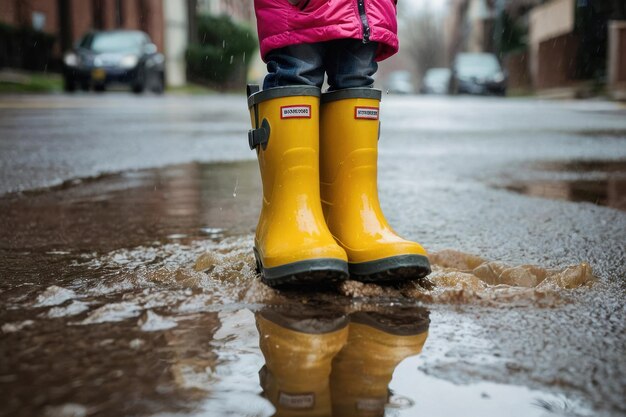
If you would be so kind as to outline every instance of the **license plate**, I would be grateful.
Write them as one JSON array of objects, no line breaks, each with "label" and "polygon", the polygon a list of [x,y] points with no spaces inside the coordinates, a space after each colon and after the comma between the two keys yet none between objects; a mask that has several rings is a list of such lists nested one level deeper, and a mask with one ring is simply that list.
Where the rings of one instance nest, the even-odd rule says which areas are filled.
[{"label": "license plate", "polygon": [[104,69],[95,69],[93,70],[92,71],[92,79],[96,81],[101,81],[105,80],[106,76],[106,73]]}]

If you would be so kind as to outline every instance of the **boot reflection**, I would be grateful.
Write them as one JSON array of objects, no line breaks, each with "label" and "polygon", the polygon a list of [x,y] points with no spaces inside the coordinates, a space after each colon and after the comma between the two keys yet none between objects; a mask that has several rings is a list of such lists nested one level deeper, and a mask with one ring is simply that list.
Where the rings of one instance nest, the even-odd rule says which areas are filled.
[{"label": "boot reflection", "polygon": [[259,372],[261,385],[265,396],[276,408],[275,416],[330,416],[332,412],[329,383],[329,378],[333,359],[346,343],[348,336],[348,318],[339,312],[320,315],[319,310],[312,309],[296,312],[283,309],[268,309],[256,314],[257,327],[260,335],[260,347],[267,363]]},{"label": "boot reflection", "polygon": [[428,335],[429,319],[429,311],[418,306],[394,311],[388,314],[375,312],[360,312],[350,315],[349,335],[347,343],[333,361],[330,382],[334,416],[382,416],[389,399],[388,385],[396,367],[403,359],[420,353]]}]

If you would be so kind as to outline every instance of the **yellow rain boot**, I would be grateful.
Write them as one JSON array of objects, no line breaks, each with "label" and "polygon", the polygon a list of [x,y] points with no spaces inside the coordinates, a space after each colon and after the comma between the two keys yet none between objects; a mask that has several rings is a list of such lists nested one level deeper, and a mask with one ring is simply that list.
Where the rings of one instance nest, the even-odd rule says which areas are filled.
[{"label": "yellow rain boot", "polygon": [[286,284],[313,283],[323,283],[346,279],[348,274],[347,257],[344,250],[335,242],[324,220],[320,201],[319,180],[319,106],[320,88],[304,86],[282,87],[259,91],[257,86],[248,86],[248,104],[254,129],[249,132],[249,144],[251,149],[256,149],[263,186],[263,203],[256,231],[254,251],[258,269],[264,282],[274,287]]},{"label": "yellow rain boot", "polygon": [[388,224],[380,208],[377,187],[377,151],[379,132],[379,107],[381,92],[370,88],[353,88],[322,94],[320,134],[320,177],[322,201],[326,222],[335,239],[347,254],[351,279],[362,281],[394,281],[422,278],[431,272],[426,250],[420,245],[399,237]]},{"label": "yellow rain boot", "polygon": [[382,417],[389,402],[389,385],[395,368],[403,359],[420,353],[428,336],[429,314],[426,309],[415,307],[391,314],[384,314],[372,312],[361,312],[350,315],[348,342],[333,361],[330,382],[333,412],[334,416]]},{"label": "yellow rain boot", "polygon": [[266,363],[259,373],[264,395],[276,408],[276,416],[327,417],[331,415],[331,401],[329,383],[332,360],[345,344],[348,336],[348,321],[346,316],[338,316],[321,319],[313,316],[296,318],[292,313],[290,316],[269,310],[256,314],[256,320],[260,338],[260,348],[264,356]]}]

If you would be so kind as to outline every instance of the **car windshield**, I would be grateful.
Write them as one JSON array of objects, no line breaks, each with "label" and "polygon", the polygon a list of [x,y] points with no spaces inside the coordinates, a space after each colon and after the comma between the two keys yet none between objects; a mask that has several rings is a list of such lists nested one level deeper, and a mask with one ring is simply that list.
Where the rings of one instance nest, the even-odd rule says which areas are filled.
[{"label": "car windshield", "polygon": [[501,71],[501,68],[499,63],[495,56],[490,54],[461,54],[457,57],[455,66],[458,74],[463,77],[483,77],[492,75]]},{"label": "car windshield", "polygon": [[141,46],[145,39],[145,35],[139,32],[112,32],[108,33],[98,33],[86,36],[81,43],[81,47],[87,48],[97,53],[118,52],[135,52],[140,50]]}]

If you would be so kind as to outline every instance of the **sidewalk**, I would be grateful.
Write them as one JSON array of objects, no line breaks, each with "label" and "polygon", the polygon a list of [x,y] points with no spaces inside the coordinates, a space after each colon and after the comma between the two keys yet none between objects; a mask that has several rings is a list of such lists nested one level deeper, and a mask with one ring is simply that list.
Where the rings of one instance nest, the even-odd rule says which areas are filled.
[{"label": "sidewalk", "polygon": [[62,91],[62,78],[61,74],[46,72],[32,72],[6,68],[0,70],[0,93],[37,93],[58,92]]}]

